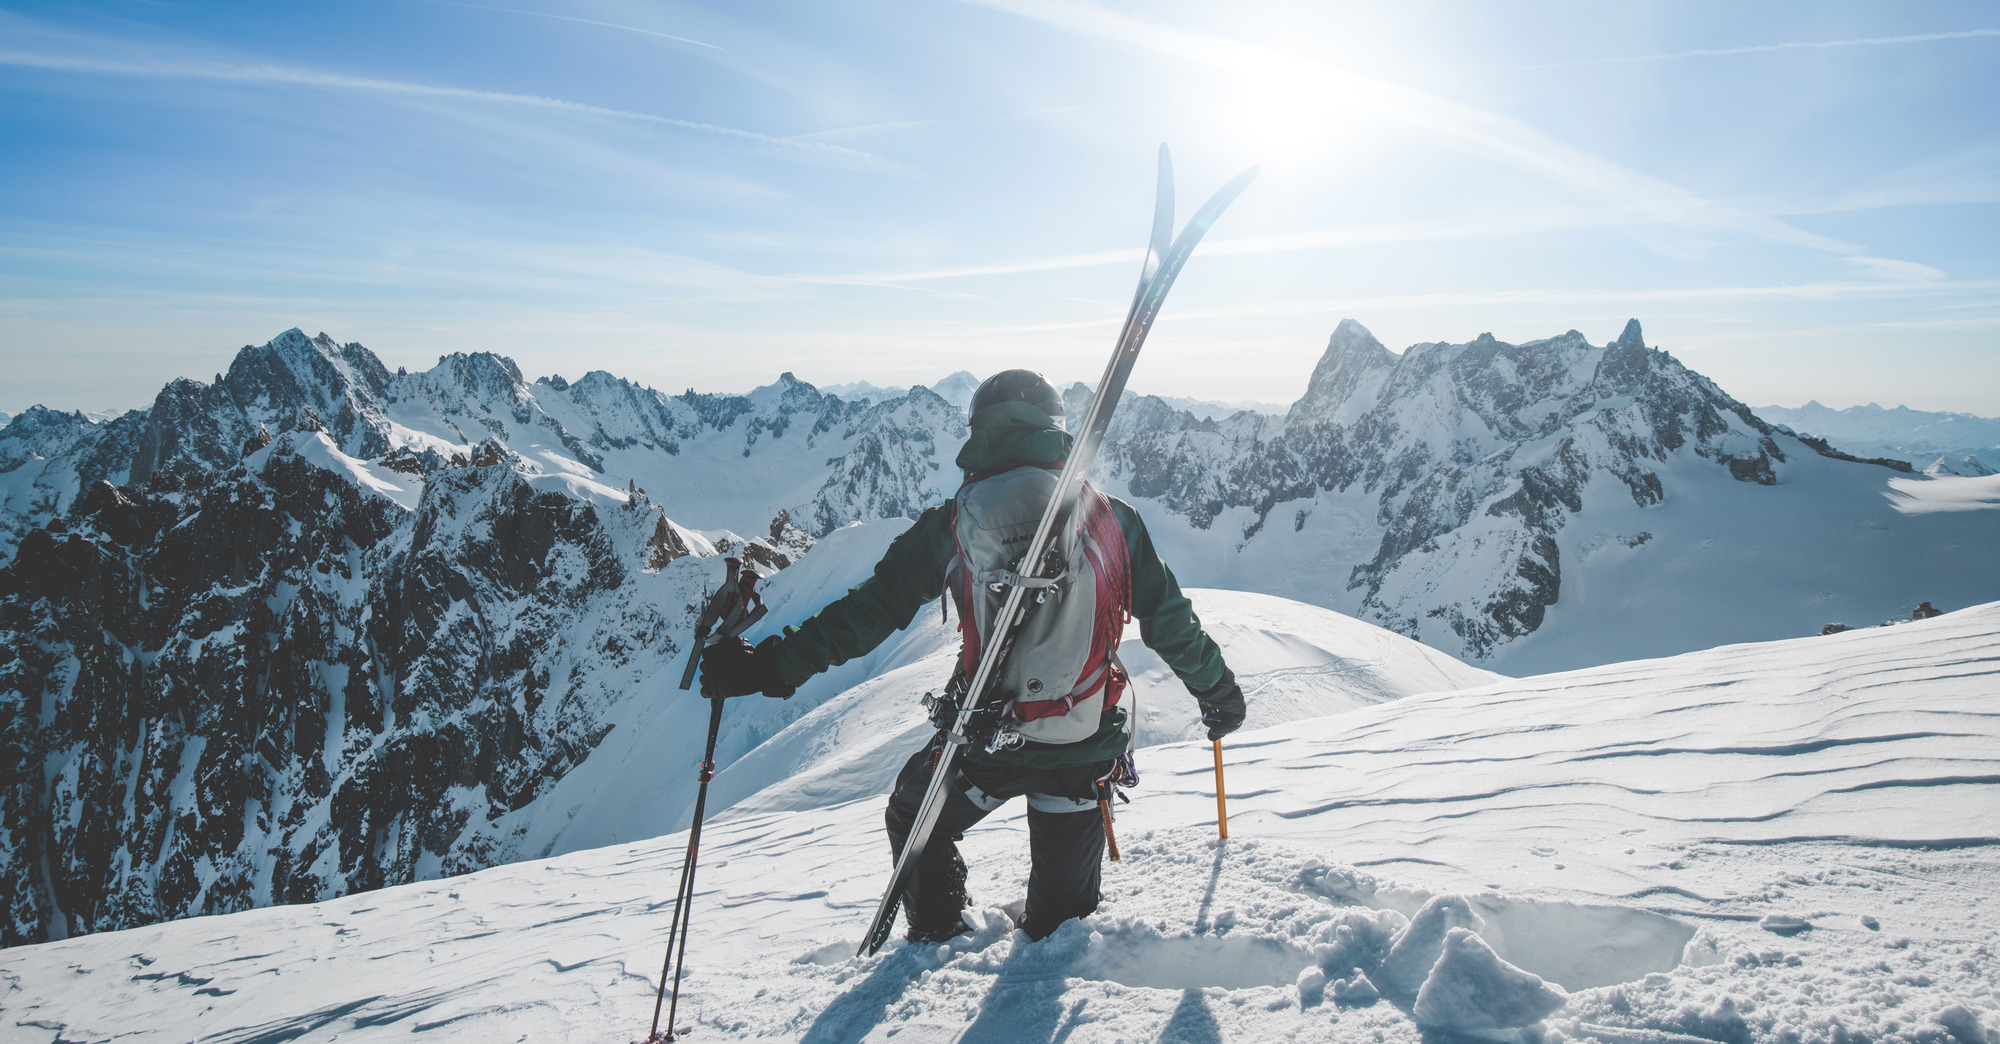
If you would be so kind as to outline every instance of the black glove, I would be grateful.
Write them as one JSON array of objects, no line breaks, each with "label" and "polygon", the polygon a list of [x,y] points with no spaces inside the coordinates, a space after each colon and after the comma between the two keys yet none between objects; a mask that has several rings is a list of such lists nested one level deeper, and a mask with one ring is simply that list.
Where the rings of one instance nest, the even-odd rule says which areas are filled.
[{"label": "black glove", "polygon": [[796,692],[796,687],[783,683],[777,670],[776,655],[780,639],[775,635],[766,638],[754,648],[743,638],[728,638],[704,648],[701,660],[701,692],[704,697],[732,697],[761,693],[774,698],[787,699]]},{"label": "black glove", "polygon": [[1203,712],[1202,722],[1208,728],[1208,738],[1217,740],[1238,729],[1245,719],[1246,710],[1243,694],[1232,672],[1227,669],[1217,685],[1206,691],[1193,694]]}]

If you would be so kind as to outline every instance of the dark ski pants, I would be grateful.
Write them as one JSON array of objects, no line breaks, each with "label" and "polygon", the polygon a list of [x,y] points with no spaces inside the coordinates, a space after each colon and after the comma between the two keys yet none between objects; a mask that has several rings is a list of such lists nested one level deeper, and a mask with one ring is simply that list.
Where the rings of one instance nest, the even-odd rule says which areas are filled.
[{"label": "dark ski pants", "polygon": [[[966,870],[957,846],[965,831],[1013,797],[1028,796],[1031,863],[1026,906],[1021,926],[1033,940],[1048,936],[1062,921],[1094,912],[1100,899],[1101,866],[1105,843],[1103,821],[1095,800],[1095,781],[1111,770],[1113,761],[1046,770],[968,764],[961,758],[939,818],[904,896],[904,911],[913,932],[937,932],[951,927],[966,904]],[[913,825],[933,771],[933,748],[927,746],[909,759],[897,778],[885,818],[894,858],[899,856]]]}]

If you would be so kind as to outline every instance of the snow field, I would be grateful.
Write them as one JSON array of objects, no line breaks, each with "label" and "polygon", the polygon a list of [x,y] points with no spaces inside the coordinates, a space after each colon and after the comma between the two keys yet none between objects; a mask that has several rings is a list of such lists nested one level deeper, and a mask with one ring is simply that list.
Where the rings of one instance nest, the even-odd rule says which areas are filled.
[{"label": "snow field", "polygon": [[[850,956],[888,868],[878,795],[807,810],[738,811],[707,826],[680,1019],[697,1040],[908,1041],[1452,1041],[1452,1033],[1543,1044],[1568,1039],[1634,1044],[1893,1041],[1984,1044],[2000,1034],[2000,861],[2000,602],[1907,626],[1725,649],[1421,696],[1231,737],[1232,840],[1215,840],[1206,744],[1167,744],[1141,755],[1145,784],[1117,820],[1126,858],[1107,867],[1101,911],[1031,945],[1006,920],[1027,878],[1025,820],[1017,801],[966,837],[976,932],[942,947],[896,946],[869,960]],[[0,1040],[635,1040],[645,1033],[684,834],[324,902],[173,923],[0,952]]]},{"label": "snow field", "polygon": [[[930,608],[869,658],[897,666],[828,698],[718,775],[709,807],[754,810],[805,809],[886,794],[909,752],[921,746],[931,732],[918,700],[921,692],[942,690],[957,654],[958,634]],[[1250,592],[1192,589],[1185,591],[1256,709],[1255,720],[1266,725],[1305,720],[1423,692],[1482,684],[1500,677],[1380,628],[1319,607]],[[1144,646],[1132,625],[1120,647],[1120,658],[1132,675],[1126,706],[1137,709],[1139,747],[1200,738],[1199,708],[1166,663]],[[772,617],[805,616],[823,604],[794,592]],[[816,678],[793,703],[831,687]],[[841,589],[814,589],[829,600]],[[788,569],[773,584],[788,583]]]}]

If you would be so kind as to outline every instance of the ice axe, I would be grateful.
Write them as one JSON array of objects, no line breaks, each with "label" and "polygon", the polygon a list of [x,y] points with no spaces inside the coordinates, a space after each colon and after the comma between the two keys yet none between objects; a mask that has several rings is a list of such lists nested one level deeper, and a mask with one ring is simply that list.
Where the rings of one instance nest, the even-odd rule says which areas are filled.
[{"label": "ice axe", "polygon": [[1216,797],[1218,812],[1218,825],[1219,837],[1224,840],[1228,838],[1222,750],[1219,738],[1212,741],[1216,786]]},{"label": "ice axe", "polygon": [[[675,900],[668,944],[648,1042],[674,1042],[680,980],[684,971],[688,926],[708,786],[714,775],[714,761],[724,696],[709,696],[710,711],[705,750],[700,767],[699,784],[680,881]],[[760,578],[754,569],[745,568],[742,558],[725,558],[726,576],[721,588],[709,596],[698,619],[694,644],[679,688],[690,689],[704,648],[738,636],[767,613],[755,586]],[[667,1008],[666,1031],[661,1033],[660,1020],[662,1005]],[[667,1003],[671,975],[671,1003]]]}]

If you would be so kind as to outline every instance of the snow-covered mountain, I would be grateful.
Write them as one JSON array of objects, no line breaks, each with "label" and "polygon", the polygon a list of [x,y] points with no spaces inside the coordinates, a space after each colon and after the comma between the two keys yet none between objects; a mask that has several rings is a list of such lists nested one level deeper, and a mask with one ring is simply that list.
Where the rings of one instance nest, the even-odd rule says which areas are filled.
[{"label": "snow-covered mountain", "polygon": [[426,471],[476,457],[485,443],[519,459],[532,474],[581,476],[605,486],[657,489],[677,520],[701,528],[762,530],[781,510],[817,534],[856,519],[912,514],[942,497],[950,476],[941,477],[964,434],[963,412],[924,388],[869,407],[827,396],[787,375],[745,396],[687,394],[671,397],[595,370],[574,383],[553,376],[528,384],[510,360],[484,353],[447,355],[429,372],[390,374],[367,348],[291,331],[261,347],[245,347],[217,384],[180,380],[165,387],[152,405],[99,426],[78,415],[32,407],[0,433],[0,550],[10,551],[24,533],[66,508],[95,483],[144,484],[158,474],[233,469],[254,441],[291,429],[323,430],[343,453],[362,460],[395,459],[399,467]]},{"label": "snow-covered mountain", "polygon": [[[961,369],[929,386],[930,390],[962,411],[966,410],[982,379]],[[820,390],[824,393],[852,401],[864,399],[881,401],[906,396],[911,389],[904,387],[882,387],[864,380],[824,386]]]},{"label": "snow-covered mountain", "polygon": [[[103,421],[36,407],[0,430],[0,863],[6,943],[335,894],[654,835],[685,818],[702,709],[672,695],[698,595],[727,549],[774,571],[771,626],[799,620],[862,576],[907,518],[949,494],[964,415],[930,388],[860,404],[785,377],[746,396],[659,393],[601,373],[527,381],[506,358],[450,355],[424,373],[391,372],[363,347],[291,332],[239,356],[217,382],[174,381],[149,408]],[[1355,660],[1390,637],[1340,616],[1238,594],[1202,595],[1221,617],[1285,622],[1237,634],[1279,673],[1252,694],[1268,721],[1333,711],[1274,679],[1335,669],[1378,698],[1470,684],[1458,654],[1517,673],[1905,617],[1919,600],[1950,609],[1994,596],[2000,479],[1915,477],[1781,433],[1629,329],[1617,343],[1594,347],[1575,334],[1528,344],[1420,344],[1397,356],[1347,321],[1289,416],[1204,419],[1143,396],[1122,405],[1097,476],[1136,503],[1183,581],[1325,606],[1402,634],[1378,669]],[[811,801],[851,784],[823,770],[833,754],[903,742],[911,694],[937,683],[951,634],[926,619],[896,642],[824,676],[788,703],[746,703],[724,731],[722,800]],[[1191,715],[1172,683],[1134,651],[1147,736],[1181,736]]]},{"label": "snow-covered mountain", "polygon": [[1288,411],[1287,405],[1250,400],[1219,401],[1198,399],[1186,397],[1163,396],[1159,399],[1173,409],[1189,413],[1199,420],[1218,420],[1225,419],[1238,412],[1248,412],[1269,416],[1284,416]]},{"label": "snow-covered mountain", "polygon": [[[0,580],[19,585],[3,624],[13,657],[0,665],[7,759],[0,797],[0,877],[7,881],[8,944],[341,894],[660,834],[686,823],[706,705],[675,690],[700,589],[720,577],[719,551],[746,548],[734,533],[694,533],[667,520],[643,491],[620,491],[572,474],[548,474],[486,442],[474,457],[424,473],[393,453],[378,464],[346,455],[326,430],[291,430],[258,447],[229,473],[169,472],[140,486],[95,485],[70,512],[26,537]],[[812,680],[791,701],[737,701],[718,749],[725,770],[712,810],[792,774],[801,785],[824,774],[785,751],[823,752],[858,734],[875,746],[922,731],[915,694],[948,674],[953,633],[928,614],[895,642]],[[1492,677],[1406,639],[1306,606],[1261,607],[1256,595],[1196,592],[1244,621],[1216,629],[1268,721],[1317,716],[1339,707]],[[785,567],[766,585],[770,629],[799,622],[863,577],[907,520],[889,519],[835,529],[796,562],[806,536],[783,528],[746,545],[764,567]],[[1134,652],[1148,742],[1182,738],[1195,728],[1194,705],[1155,659]],[[1339,681],[1300,698],[1291,679],[1324,674]]]},{"label": "snow-covered mountain", "polygon": [[[1636,321],[1611,345],[1593,346],[1577,333],[1530,343],[1421,344],[1393,354],[1352,320],[1341,323],[1304,394],[1284,418],[1248,414],[1208,420],[1144,396],[1121,408],[1098,473],[1103,484],[1143,507],[1183,576],[1203,585],[1265,591],[1355,614],[1461,656],[1515,672],[1560,668],[1907,615],[1919,601],[1964,606],[1994,594],[2000,571],[1981,513],[1912,512],[1894,473],[1774,427],[1668,354],[1646,347]],[[541,474],[574,474],[613,488],[645,488],[679,525],[762,534],[779,513],[812,536],[856,520],[908,516],[948,494],[963,414],[929,388],[861,405],[786,377],[747,396],[662,395],[596,371],[573,384],[555,376],[526,384],[509,361],[488,355],[449,356],[425,374],[388,374],[366,349],[291,332],[261,348],[246,348],[218,385],[176,381],[151,407],[102,425],[37,407],[0,432],[0,555],[99,479],[128,483],[178,468],[228,469],[257,432],[317,423],[351,456],[448,464],[489,440]],[[977,384],[963,372],[939,383],[956,398]]]},{"label": "snow-covered mountain", "polygon": [[1921,471],[1942,460],[1946,465],[1946,473],[1974,477],[2000,471],[2000,420],[1963,413],[1917,411],[1901,405],[1888,410],[1875,403],[1836,410],[1811,400],[1802,407],[1759,406],[1756,413],[1770,422],[1825,439],[1838,447],[1863,456],[1899,458]]},{"label": "snow-covered mountain", "polygon": [[2000,541],[1990,540],[1995,515],[1942,508],[1965,495],[1778,430],[1667,353],[1646,347],[1636,320],[1610,345],[1591,345],[1577,332],[1516,346],[1485,336],[1465,344],[1425,343],[1395,355],[1352,320],[1340,323],[1304,394],[1283,420],[1242,415],[1204,422],[1148,399],[1119,410],[1097,473],[1101,485],[1146,507],[1153,536],[1185,579],[1202,585],[1260,590],[1334,608],[1506,672],[1525,673],[1677,652],[1726,642],[1813,633],[1829,622],[1867,623],[1908,615],[1920,600],[1961,607],[2000,594]]},{"label": "snow-covered mountain", "polygon": [[1931,478],[1964,477],[1974,478],[1991,476],[1996,473],[1973,455],[1965,455],[1955,462],[1942,455],[1923,469],[1923,474]]},{"label": "snow-covered mountain", "polygon": [[[1784,1044],[1809,1041],[1976,1044],[2000,1037],[2000,931],[1989,914],[2000,876],[1990,854],[2000,842],[2000,602],[1909,625],[1709,651],[1425,695],[1234,736],[1227,742],[1231,840],[1218,842],[1207,744],[1169,744],[1141,755],[1142,786],[1116,822],[1125,858],[1106,866],[1103,907],[1037,944],[1010,930],[1002,907],[1020,899],[1028,863],[1019,801],[966,835],[977,931],[941,947],[894,946],[872,959],[851,957],[888,868],[877,796],[799,812],[742,804],[704,831],[679,1023],[700,1040],[1056,1042],[1329,1040]],[[639,1040],[649,1021],[686,836],[678,834],[328,902],[188,921],[0,952],[7,1035],[24,1040],[267,1041],[300,1039]]]}]

